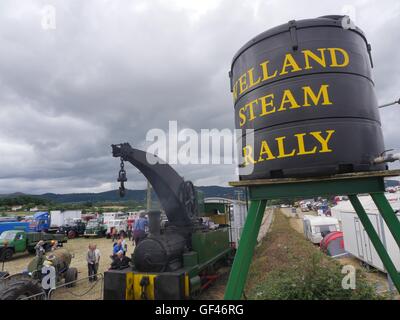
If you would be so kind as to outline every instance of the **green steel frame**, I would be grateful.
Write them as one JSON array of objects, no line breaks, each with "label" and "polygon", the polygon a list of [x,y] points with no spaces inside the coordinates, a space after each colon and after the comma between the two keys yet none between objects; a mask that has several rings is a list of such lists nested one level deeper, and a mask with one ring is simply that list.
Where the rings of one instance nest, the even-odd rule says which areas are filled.
[{"label": "green steel frame", "polygon": [[249,193],[250,205],[238,248],[231,271],[225,292],[225,300],[237,300],[241,298],[252,259],[260,226],[264,213],[267,201],[274,199],[301,197],[305,198],[319,196],[348,195],[351,202],[362,224],[384,265],[396,288],[400,293],[400,275],[397,270],[372,224],[369,219],[357,196],[359,194],[370,194],[400,249],[400,223],[385,196],[384,177],[400,176],[400,170],[388,170],[385,171],[343,174],[323,178],[299,179],[274,179],[231,182],[232,186],[248,187]]}]

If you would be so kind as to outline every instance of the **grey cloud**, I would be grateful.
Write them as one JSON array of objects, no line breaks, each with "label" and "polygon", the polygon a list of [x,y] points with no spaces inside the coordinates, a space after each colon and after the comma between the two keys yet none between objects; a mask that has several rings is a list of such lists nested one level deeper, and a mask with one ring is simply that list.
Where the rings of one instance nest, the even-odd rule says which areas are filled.
[{"label": "grey cloud", "polygon": [[[37,193],[45,192],[102,191],[116,186],[115,179],[119,165],[118,160],[111,157],[110,144],[127,141],[138,147],[144,147],[146,132],[153,128],[168,128],[168,120],[177,120],[181,128],[188,127],[198,131],[203,128],[234,128],[234,113],[227,74],[233,55],[245,42],[266,29],[293,19],[299,19],[339,13],[348,1],[329,3],[309,0],[306,4],[288,1],[198,1],[199,5],[210,8],[203,14],[191,8],[188,1],[60,1],[44,0],[19,2],[8,0],[0,3],[0,138],[0,193],[19,191]],[[400,97],[400,56],[398,52],[400,18],[398,1],[354,1],[358,24],[365,32],[372,45],[375,65],[374,72],[378,98],[381,103]],[[195,183],[226,185],[227,181],[236,179],[234,166],[176,165],[178,172]],[[399,109],[392,108],[382,111],[382,122],[387,147],[399,148]],[[41,26],[41,10],[48,4],[56,6],[57,30],[43,30]],[[133,168],[128,168],[129,188],[141,188],[145,186],[144,178]]]}]

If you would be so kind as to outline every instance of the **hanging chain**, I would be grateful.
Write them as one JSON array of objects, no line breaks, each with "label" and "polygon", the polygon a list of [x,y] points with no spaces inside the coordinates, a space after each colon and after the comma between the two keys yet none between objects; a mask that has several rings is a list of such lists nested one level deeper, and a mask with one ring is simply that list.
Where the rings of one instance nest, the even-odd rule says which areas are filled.
[{"label": "hanging chain", "polygon": [[120,197],[124,197],[126,189],[125,190],[124,182],[126,182],[127,181],[126,172],[124,168],[124,162],[122,158],[121,156],[121,158],[120,169],[118,174],[118,178],[117,181],[120,182],[119,192],[120,196]]}]

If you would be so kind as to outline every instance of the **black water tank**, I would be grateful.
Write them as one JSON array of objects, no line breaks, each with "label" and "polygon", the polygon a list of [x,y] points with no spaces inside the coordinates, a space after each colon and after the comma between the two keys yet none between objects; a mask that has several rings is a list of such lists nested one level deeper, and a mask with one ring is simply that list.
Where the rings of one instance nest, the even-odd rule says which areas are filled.
[{"label": "black water tank", "polygon": [[293,21],[271,29],[257,36],[242,47],[234,57],[230,72],[231,88],[234,99],[236,128],[241,130],[238,146],[243,157],[239,179],[277,178],[326,175],[338,173],[361,171],[384,170],[387,166],[373,164],[373,160],[385,150],[373,82],[371,76],[372,61],[370,53],[370,47],[362,31],[342,16],[326,16],[321,18]]}]

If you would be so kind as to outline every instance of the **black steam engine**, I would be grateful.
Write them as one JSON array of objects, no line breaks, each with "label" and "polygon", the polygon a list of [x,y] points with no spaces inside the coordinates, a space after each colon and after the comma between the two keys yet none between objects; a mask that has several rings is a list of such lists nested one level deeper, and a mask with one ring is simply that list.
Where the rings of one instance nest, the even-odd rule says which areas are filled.
[{"label": "black steam engine", "polygon": [[132,267],[121,270],[110,270],[105,273],[104,299],[113,299],[135,300],[142,299],[180,299],[191,298],[200,292],[202,288],[209,284],[210,272],[220,261],[227,261],[232,253],[227,225],[222,225],[219,229],[211,230],[201,222],[204,211],[202,195],[195,190],[192,182],[184,180],[172,167],[156,156],[134,148],[127,143],[112,146],[114,157],[121,157],[121,168],[118,180],[121,184],[120,191],[121,195],[125,194],[126,173],[122,161],[127,161],[139,169],[151,184],[168,219],[161,227],[160,211],[151,211],[147,213],[149,221],[149,233],[146,238],[139,242],[132,255]]}]

